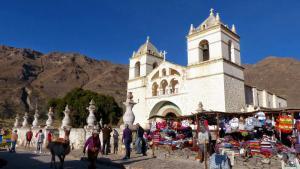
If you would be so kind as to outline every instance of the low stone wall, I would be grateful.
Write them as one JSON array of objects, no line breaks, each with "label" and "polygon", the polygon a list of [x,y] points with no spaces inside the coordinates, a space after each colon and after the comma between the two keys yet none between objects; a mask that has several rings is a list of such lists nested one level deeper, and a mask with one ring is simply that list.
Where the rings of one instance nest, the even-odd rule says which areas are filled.
[{"label": "low stone wall", "polygon": [[[90,129],[76,128],[72,128],[70,132],[70,136],[69,136],[71,148],[74,149],[82,149],[86,140],[91,134],[92,131],[88,130]],[[62,138],[63,138],[65,134],[63,129],[52,129],[38,128],[34,128],[33,130],[32,128],[33,136],[31,143],[31,147],[32,145],[36,146],[37,140],[36,135],[39,131],[41,129],[43,130],[45,137],[43,147],[46,147],[47,143],[48,144],[47,140],[47,136],[50,131],[52,131],[54,136],[53,135],[54,139],[59,137]],[[31,128],[27,127],[29,128],[15,128],[12,130],[17,130],[18,136],[18,141],[17,145],[20,146],[25,146],[26,142],[26,134],[29,130]]]}]

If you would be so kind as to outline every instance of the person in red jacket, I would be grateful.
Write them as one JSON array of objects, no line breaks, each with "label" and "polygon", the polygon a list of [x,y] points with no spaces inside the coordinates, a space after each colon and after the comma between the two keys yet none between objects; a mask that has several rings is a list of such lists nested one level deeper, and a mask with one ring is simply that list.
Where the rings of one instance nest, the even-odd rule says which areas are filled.
[{"label": "person in red jacket", "polygon": [[26,147],[30,148],[31,141],[33,136],[33,133],[30,128],[28,132],[27,130],[26,136],[26,140],[25,149]]},{"label": "person in red jacket", "polygon": [[52,131],[49,131],[47,137],[47,139],[48,143],[52,142],[52,138],[53,136]]}]

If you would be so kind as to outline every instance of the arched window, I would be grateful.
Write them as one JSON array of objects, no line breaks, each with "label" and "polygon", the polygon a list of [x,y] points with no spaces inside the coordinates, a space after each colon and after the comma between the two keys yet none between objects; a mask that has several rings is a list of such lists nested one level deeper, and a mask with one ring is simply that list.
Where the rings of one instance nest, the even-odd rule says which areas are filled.
[{"label": "arched window", "polygon": [[165,80],[161,81],[160,87],[161,89],[161,94],[163,95],[168,94],[167,91],[168,82]]},{"label": "arched window", "polygon": [[231,61],[232,61],[232,53],[231,48],[232,50],[232,43],[230,39],[228,42],[228,60]]},{"label": "arched window", "polygon": [[154,70],[158,65],[157,62],[154,62],[152,66]]},{"label": "arched window", "polygon": [[135,77],[139,77],[140,75],[140,62],[137,62],[135,65]]},{"label": "arched window", "polygon": [[166,69],[163,69],[162,72],[162,76],[166,76]]},{"label": "arched window", "polygon": [[158,96],[158,84],[155,82],[152,86],[152,96]]},{"label": "arched window", "polygon": [[174,79],[172,79],[170,83],[171,87],[171,93],[178,93],[178,91],[179,85],[178,80]]},{"label": "arched window", "polygon": [[210,59],[209,56],[209,44],[207,40],[202,40],[199,44],[199,57],[202,58],[202,61],[206,61]]}]

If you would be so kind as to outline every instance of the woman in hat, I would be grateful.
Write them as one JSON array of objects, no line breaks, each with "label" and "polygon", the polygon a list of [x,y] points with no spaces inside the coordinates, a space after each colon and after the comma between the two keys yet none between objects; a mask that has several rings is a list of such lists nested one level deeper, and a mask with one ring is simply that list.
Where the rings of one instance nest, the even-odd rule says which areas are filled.
[{"label": "woman in hat", "polygon": [[99,137],[99,132],[96,130],[94,130],[91,137],[89,137],[84,146],[83,152],[85,155],[86,147],[88,151],[87,150],[88,159],[90,163],[88,168],[91,169],[96,169],[96,162],[98,154],[99,153],[101,149],[101,145]]}]

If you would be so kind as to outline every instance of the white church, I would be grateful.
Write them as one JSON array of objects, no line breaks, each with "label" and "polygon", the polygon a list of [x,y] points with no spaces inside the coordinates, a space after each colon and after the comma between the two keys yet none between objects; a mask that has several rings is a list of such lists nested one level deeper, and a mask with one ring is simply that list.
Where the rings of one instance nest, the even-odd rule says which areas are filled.
[{"label": "white church", "polygon": [[240,49],[240,38],[234,25],[230,28],[221,21],[220,16],[211,9],[208,18],[197,27],[191,26],[187,38],[187,58],[188,62],[187,66],[183,66],[172,63],[165,60],[165,52],[160,51],[152,44],[148,37],[144,44],[134,53],[130,59],[129,69],[128,92],[132,92],[134,101],[138,103],[132,108],[136,118],[135,123],[143,124],[148,123],[148,118],[154,115],[166,116],[167,115],[174,115],[178,116],[191,114],[196,112],[199,102],[203,104],[204,110],[212,111],[231,112],[252,111],[261,108],[279,108],[287,106],[287,101],[283,98],[264,90],[249,86],[244,83],[244,69],[241,64]]}]

